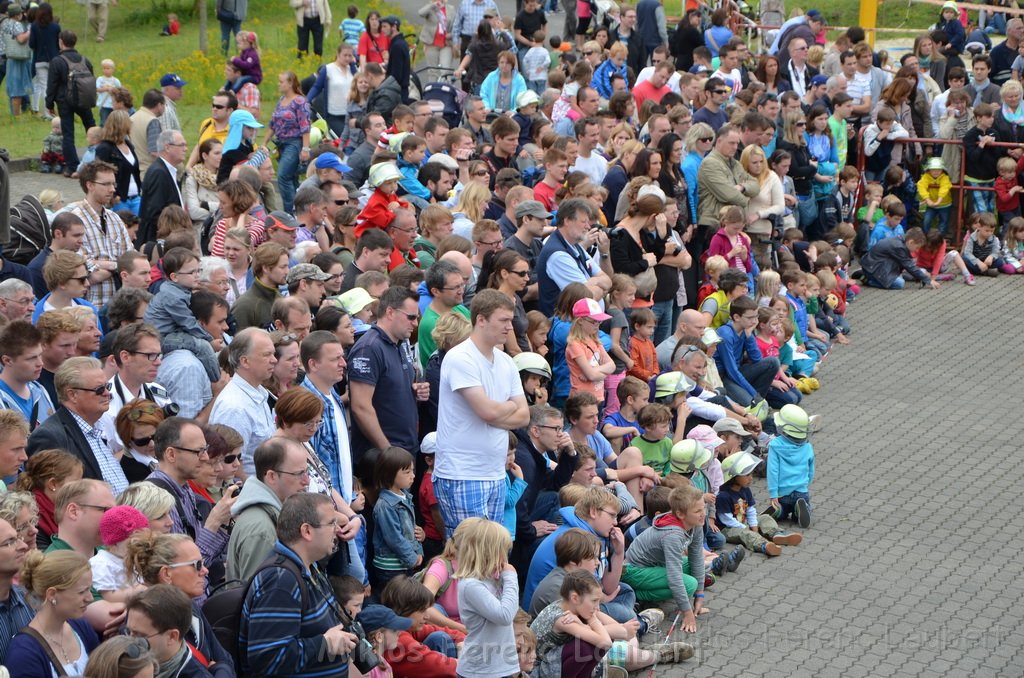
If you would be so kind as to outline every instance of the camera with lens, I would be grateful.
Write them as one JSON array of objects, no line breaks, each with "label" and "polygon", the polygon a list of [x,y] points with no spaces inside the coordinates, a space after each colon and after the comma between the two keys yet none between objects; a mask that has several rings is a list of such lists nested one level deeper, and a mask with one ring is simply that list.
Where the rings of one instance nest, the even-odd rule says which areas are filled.
[{"label": "camera with lens", "polygon": [[351,654],[352,660],[356,668],[363,674],[367,674],[381,663],[381,659],[376,653],[372,645],[367,638],[361,624],[355,621],[351,621],[346,630],[357,637],[357,642]]},{"label": "camera with lens", "polygon": [[177,416],[180,410],[178,404],[171,402],[169,402],[161,407],[165,419],[172,417]]}]

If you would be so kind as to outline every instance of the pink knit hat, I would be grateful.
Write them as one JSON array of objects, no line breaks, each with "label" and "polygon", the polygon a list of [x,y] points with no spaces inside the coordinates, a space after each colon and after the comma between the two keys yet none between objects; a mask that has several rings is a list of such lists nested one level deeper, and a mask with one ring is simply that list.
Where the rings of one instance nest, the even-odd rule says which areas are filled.
[{"label": "pink knit hat", "polygon": [[145,515],[134,507],[127,505],[118,505],[105,512],[100,522],[100,534],[102,542],[105,546],[111,546],[123,541],[139,530],[149,527],[149,522]]}]

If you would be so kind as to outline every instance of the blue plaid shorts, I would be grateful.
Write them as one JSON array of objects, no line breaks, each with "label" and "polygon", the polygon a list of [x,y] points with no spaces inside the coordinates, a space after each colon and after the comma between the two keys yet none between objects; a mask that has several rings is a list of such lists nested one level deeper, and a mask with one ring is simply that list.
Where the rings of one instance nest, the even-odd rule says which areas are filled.
[{"label": "blue plaid shorts", "polygon": [[451,538],[455,529],[464,519],[472,517],[482,517],[497,522],[502,522],[507,491],[504,479],[492,480],[456,480],[433,477],[434,492],[445,524],[445,538]]}]

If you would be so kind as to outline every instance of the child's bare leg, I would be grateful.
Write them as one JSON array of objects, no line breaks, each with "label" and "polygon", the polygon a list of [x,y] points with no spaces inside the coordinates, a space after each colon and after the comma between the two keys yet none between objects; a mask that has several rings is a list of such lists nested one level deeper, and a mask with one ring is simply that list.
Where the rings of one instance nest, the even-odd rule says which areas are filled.
[{"label": "child's bare leg", "polygon": [[618,456],[616,460],[616,470],[620,481],[624,483],[639,508],[643,506],[643,492],[641,486],[643,461],[641,451],[635,447],[627,447]]}]

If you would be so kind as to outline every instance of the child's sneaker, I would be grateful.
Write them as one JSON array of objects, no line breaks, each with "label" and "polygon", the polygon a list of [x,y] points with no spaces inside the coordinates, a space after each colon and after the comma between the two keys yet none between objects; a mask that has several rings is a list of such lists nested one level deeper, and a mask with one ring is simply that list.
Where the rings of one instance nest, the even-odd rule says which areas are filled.
[{"label": "child's sneaker", "polygon": [[740,563],[745,557],[745,550],[743,546],[739,546],[730,551],[727,557],[727,571],[732,573],[736,571]]},{"label": "child's sneaker", "polygon": [[969,286],[974,286],[976,283],[976,277],[972,274],[968,273],[964,275],[964,283]]},{"label": "child's sneaker", "polygon": [[629,675],[627,670],[623,667],[619,666],[606,666],[604,674],[606,678],[628,678]]},{"label": "child's sneaker", "polygon": [[811,522],[811,510],[806,500],[802,498],[798,498],[795,503],[794,511],[795,519],[800,528],[808,528]]},{"label": "child's sneaker", "polygon": [[820,387],[820,383],[818,379],[814,377],[808,377],[807,381],[812,391],[817,391]]},{"label": "child's sneaker", "polygon": [[953,274],[945,273],[935,275],[934,280],[940,282],[946,282],[951,281],[955,278]]},{"label": "child's sneaker", "polygon": [[712,587],[716,581],[716,576],[709,571],[706,571],[705,575],[704,584],[705,589]]},{"label": "child's sneaker", "polygon": [[796,381],[797,389],[804,395],[810,394],[813,390],[807,378],[803,378]]},{"label": "child's sneaker", "polygon": [[719,554],[712,562],[710,569],[710,572],[716,577],[722,576],[726,570],[728,563],[728,554]]},{"label": "child's sneaker", "polygon": [[638,638],[648,633],[653,630],[657,630],[664,619],[664,612],[658,608],[650,608],[640,612],[637,616],[640,623],[640,628],[638,634]]},{"label": "child's sneaker", "polygon": [[48,174],[52,173],[53,169],[51,165],[46,163],[42,163],[40,167],[40,173]]},{"label": "child's sneaker", "polygon": [[694,647],[688,643],[677,641],[654,646],[649,649],[655,652],[659,655],[657,663],[677,663],[694,657]]},{"label": "child's sneaker", "polygon": [[798,533],[778,533],[772,537],[771,543],[775,545],[795,546],[800,544],[802,541],[802,535]]},{"label": "child's sneaker", "polygon": [[761,549],[760,549],[762,553],[769,557],[774,557],[779,556],[783,553],[781,547],[774,543],[770,541],[762,545]]},{"label": "child's sneaker", "polygon": [[818,414],[809,416],[809,432],[817,432],[821,431],[824,425],[824,421],[822,415]]}]

